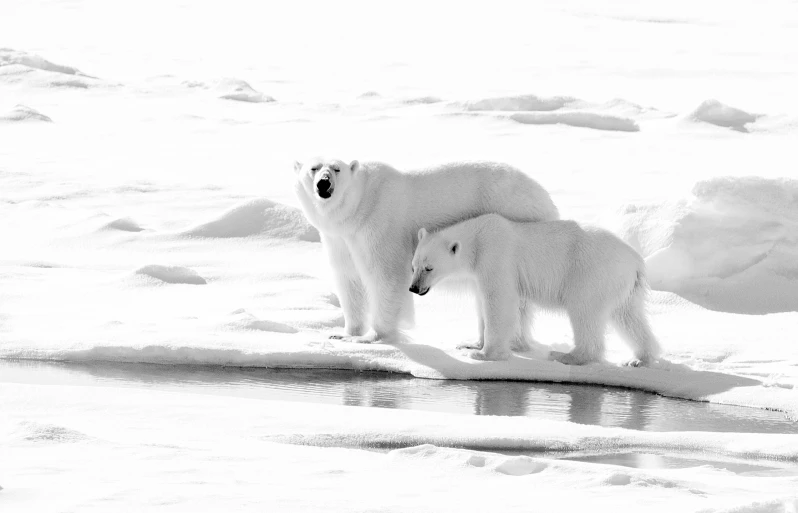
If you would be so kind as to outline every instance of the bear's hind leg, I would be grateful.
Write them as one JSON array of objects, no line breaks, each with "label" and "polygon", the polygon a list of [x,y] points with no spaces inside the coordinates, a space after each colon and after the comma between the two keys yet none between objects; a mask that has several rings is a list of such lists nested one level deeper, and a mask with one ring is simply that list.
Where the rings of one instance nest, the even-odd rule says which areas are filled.
[{"label": "bear's hind leg", "polygon": [[629,345],[633,349],[634,359],[624,364],[636,367],[649,365],[657,359],[661,351],[659,344],[652,331],[647,320],[642,298],[635,294],[612,313],[611,320],[618,333]]}]

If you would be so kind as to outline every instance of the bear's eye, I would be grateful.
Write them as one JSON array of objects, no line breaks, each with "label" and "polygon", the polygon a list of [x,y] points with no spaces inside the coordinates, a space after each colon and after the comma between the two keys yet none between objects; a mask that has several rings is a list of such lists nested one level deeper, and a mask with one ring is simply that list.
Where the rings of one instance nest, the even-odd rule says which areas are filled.
[{"label": "bear's eye", "polygon": [[426,266],[424,270],[426,271],[424,272],[429,272],[433,271],[433,268],[429,266]]},{"label": "bear's eye", "polygon": [[338,168],[331,168],[335,173],[339,173],[340,171],[340,169]]},{"label": "bear's eye", "polygon": [[310,169],[314,172],[316,172],[320,170],[321,169],[321,165],[317,165],[313,167]]}]

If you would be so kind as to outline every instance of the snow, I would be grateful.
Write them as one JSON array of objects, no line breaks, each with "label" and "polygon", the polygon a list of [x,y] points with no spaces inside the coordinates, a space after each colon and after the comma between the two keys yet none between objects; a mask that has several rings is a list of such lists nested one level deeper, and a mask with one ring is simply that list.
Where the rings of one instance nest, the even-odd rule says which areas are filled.
[{"label": "snow", "polygon": [[230,78],[226,78],[221,80],[215,85],[214,90],[218,97],[224,99],[254,103],[271,102],[275,101],[273,98],[253,89],[247,82],[239,79]]},{"label": "snow", "polygon": [[[598,4],[581,0],[492,4],[490,8],[409,0],[389,13],[359,1],[286,3],[278,13],[252,0],[232,0],[224,5],[147,0],[132,7],[89,0],[38,2],[7,0],[0,17],[0,358],[383,370],[430,379],[499,379],[546,380],[632,387],[680,398],[779,410],[798,419],[798,289],[794,152],[798,113],[794,4],[790,2],[675,2]],[[0,504],[9,511],[120,510],[426,511],[543,510],[626,510],[630,504],[653,511],[790,511],[796,509],[796,437],[758,434],[647,433],[535,420],[296,404],[138,390],[3,383],[0,387]],[[571,368],[546,359],[549,350],[569,350],[571,334],[565,318],[542,313],[535,323],[536,350],[504,362],[474,362],[454,347],[476,333],[471,299],[434,293],[417,300],[418,327],[399,345],[354,345],[328,339],[344,326],[316,230],[303,217],[292,192],[294,162],[315,155],[387,162],[399,168],[463,159],[499,160],[526,171],[548,189],[564,217],[612,228],[645,255],[654,289],[649,304],[652,325],[664,349],[664,361],[649,369],[622,369],[628,350],[611,332],[606,363]],[[525,454],[498,454],[519,449],[545,451],[673,451],[770,462],[780,467],[763,475],[736,474],[709,466],[675,469],[634,469]]]},{"label": "snow", "polygon": [[687,116],[693,120],[708,123],[723,127],[727,127],[740,132],[748,132],[747,124],[753,123],[761,116],[749,113],[739,109],[723,104],[714,99],[705,101]]},{"label": "snow", "polygon": [[4,114],[0,115],[0,122],[29,122],[33,121],[48,122],[52,122],[52,119],[45,115],[29,107],[22,105],[18,105]]},{"label": "snow", "polygon": [[[539,510],[626,510],[630,502],[649,511],[722,511],[732,508],[785,512],[796,506],[795,435],[752,435],[705,433],[645,433],[515,417],[463,415],[297,403],[98,387],[5,385],[0,392],[5,414],[0,421],[0,432],[7,445],[0,469],[4,506],[11,511],[133,508],[139,510],[211,511],[222,507],[238,511],[270,510],[291,512],[324,509],[330,511],[484,511],[499,503],[505,511],[528,511],[532,504]],[[707,465],[683,469],[638,469],[554,459],[555,454],[587,448],[659,447],[674,445],[727,459],[737,455],[764,457],[771,470],[738,474]],[[501,454],[497,448],[525,448],[534,452]],[[364,444],[384,446],[379,452],[353,449]],[[285,444],[287,436],[314,446]]]},{"label": "snow", "polygon": [[719,177],[697,183],[688,198],[656,204],[627,206],[622,212],[620,232],[646,259],[651,285],[657,289],[673,291],[697,303],[722,311],[746,313],[798,312],[798,179],[767,179],[753,176],[739,178]]}]

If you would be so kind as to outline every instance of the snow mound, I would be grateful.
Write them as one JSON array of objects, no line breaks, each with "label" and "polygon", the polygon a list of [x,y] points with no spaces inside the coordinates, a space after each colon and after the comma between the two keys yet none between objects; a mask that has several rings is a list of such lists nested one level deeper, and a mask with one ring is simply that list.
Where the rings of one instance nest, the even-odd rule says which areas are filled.
[{"label": "snow mound", "polygon": [[3,47],[0,51],[0,81],[9,84],[24,83],[28,85],[49,88],[70,88],[85,89],[99,85],[100,81],[72,67],[55,64],[40,57]]},{"label": "snow mound", "polygon": [[738,178],[722,177],[696,183],[692,191],[692,197],[684,200],[653,205],[629,206],[622,212],[621,235],[646,258],[651,286],[656,289],[672,291],[708,308],[730,312],[751,314],[798,311],[798,180],[751,177]]},{"label": "snow mound", "polygon": [[37,55],[33,55],[7,48],[0,48],[0,67],[12,65],[20,65],[35,69],[57,73],[87,77],[89,76],[72,67],[55,64]]},{"label": "snow mound", "polygon": [[21,423],[14,433],[12,437],[20,441],[36,443],[71,443],[84,441],[90,438],[86,435],[78,431],[57,425],[26,421]]},{"label": "snow mound", "polygon": [[700,104],[695,110],[688,115],[688,119],[695,121],[709,123],[717,126],[730,128],[737,131],[744,132],[749,132],[745,125],[755,122],[762,115],[752,114],[747,112],[724,104],[714,99],[709,99]]},{"label": "snow mound", "polygon": [[295,239],[312,242],[320,242],[319,232],[307,222],[302,212],[295,208],[280,204],[264,198],[259,198],[242,203],[225,212],[218,218],[191,228],[182,234],[189,236],[224,238],[262,236],[270,238]]},{"label": "snow mound", "polygon": [[289,325],[277,322],[259,319],[252,314],[243,309],[232,312],[234,319],[227,325],[232,328],[259,331],[263,331],[281,333],[298,333],[297,329]]},{"label": "snow mound", "polygon": [[575,127],[614,131],[635,132],[640,130],[638,124],[628,116],[650,118],[652,109],[647,109],[623,100],[618,99],[599,105],[593,104],[571,97],[558,96],[546,98],[535,95],[519,95],[484,99],[457,104],[469,112],[492,112],[497,116],[507,118],[522,124],[544,125],[561,124]]},{"label": "snow mound", "polygon": [[207,284],[206,280],[195,271],[189,268],[178,266],[166,266],[153,264],[144,266],[134,271],[134,274],[148,276],[167,283],[178,284],[187,284],[202,285]]},{"label": "snow mound", "polygon": [[550,111],[559,109],[564,107],[569,103],[576,101],[575,98],[558,96],[548,98],[540,97],[536,95],[529,94],[524,95],[496,97],[464,102],[462,105],[467,111]]},{"label": "snow mound", "polygon": [[400,103],[407,105],[427,105],[439,103],[443,101],[441,98],[434,96],[422,96],[418,97],[414,97],[403,99]]},{"label": "snow mound", "polygon": [[519,112],[511,114],[509,118],[519,123],[539,125],[562,124],[576,127],[589,128],[601,130],[615,131],[634,132],[639,131],[639,126],[634,120],[613,115],[579,111],[565,111],[563,112]]},{"label": "snow mound", "polygon": [[128,217],[119,218],[109,222],[102,226],[100,230],[115,230],[131,232],[139,232],[144,230],[137,222],[132,219]]},{"label": "snow mound", "polygon": [[246,82],[240,79],[226,78],[219,81],[213,89],[219,98],[238,101],[255,103],[274,102],[275,99],[254,89]]},{"label": "snow mound", "polygon": [[19,104],[6,113],[0,115],[0,122],[4,121],[11,122],[52,122],[52,119],[45,115],[29,107]]}]

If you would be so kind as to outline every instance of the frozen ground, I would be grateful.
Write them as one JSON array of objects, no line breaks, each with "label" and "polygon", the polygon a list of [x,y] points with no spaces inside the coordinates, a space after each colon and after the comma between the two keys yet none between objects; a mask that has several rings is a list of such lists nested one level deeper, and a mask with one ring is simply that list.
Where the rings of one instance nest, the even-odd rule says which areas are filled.
[{"label": "frozen ground", "polygon": [[[216,3],[9,0],[0,10],[0,357],[380,369],[429,378],[515,378],[627,385],[677,397],[776,409],[798,418],[798,194],[794,158],[798,122],[797,9],[791,2],[544,3],[524,7],[495,1],[489,9],[405,1],[388,12],[364,2],[294,3],[289,7],[243,1]],[[487,442],[585,444],[589,440],[654,448],[707,446],[719,453],[795,460],[795,437],[674,435],[666,440],[569,424],[354,410],[128,391],[3,385],[0,389],[5,447],[0,466],[0,499],[19,511],[108,510],[123,504],[177,511],[211,510],[235,500],[235,511],[273,506],[275,510],[352,510],[355,496],[360,510],[478,510],[499,499],[512,511],[540,504],[553,510],[599,504],[608,508],[643,502],[652,510],[794,511],[795,475],[726,476],[707,469],[620,472],[611,466],[574,462],[551,463],[459,451],[442,446],[503,449]],[[417,302],[421,318],[412,345],[363,347],[327,341],[325,335],[343,325],[314,230],[305,223],[291,193],[292,161],[314,155],[383,160],[401,168],[447,160],[476,158],[506,161],[523,169],[550,190],[564,217],[606,225],[621,234],[647,258],[655,290],[649,310],[668,362],[653,369],[622,369],[614,365],[628,354],[613,336],[608,363],[575,369],[546,361],[543,353],[523,355],[503,363],[470,362],[453,347],[476,330],[468,301],[433,294]],[[377,437],[433,446],[387,454],[280,444],[290,435],[350,446]],[[564,350],[571,339],[564,318],[541,316],[535,338]]]}]

